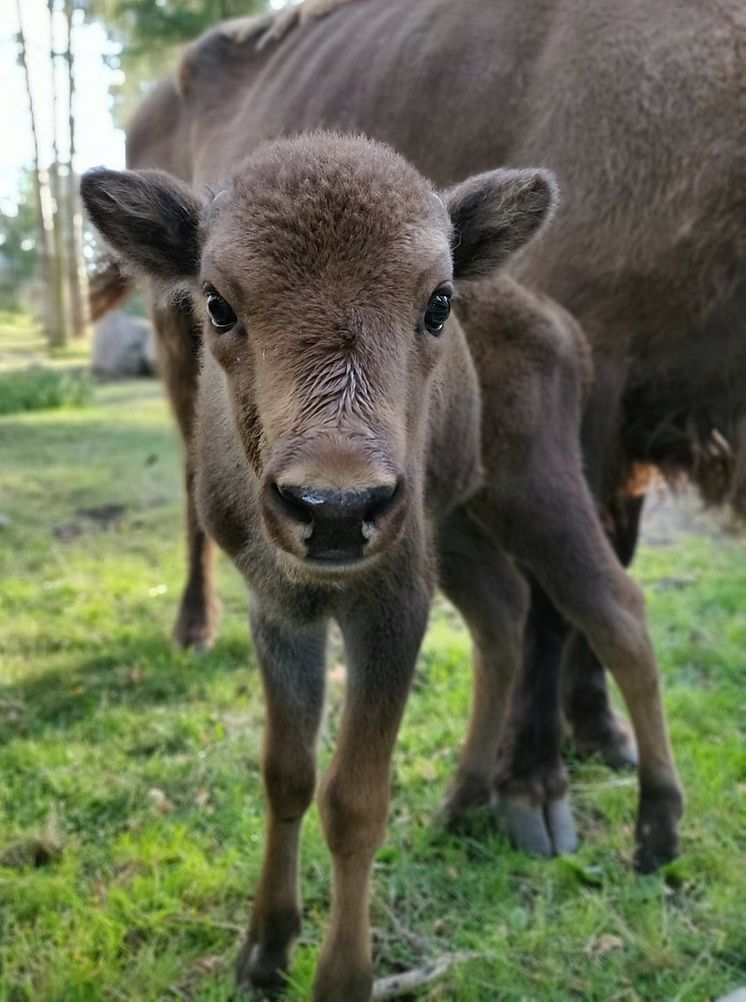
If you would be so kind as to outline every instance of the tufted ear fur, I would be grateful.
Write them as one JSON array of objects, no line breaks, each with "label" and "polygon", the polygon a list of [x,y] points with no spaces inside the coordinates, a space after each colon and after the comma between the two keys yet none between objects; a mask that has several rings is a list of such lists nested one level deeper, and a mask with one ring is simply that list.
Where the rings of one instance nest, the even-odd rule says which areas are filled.
[{"label": "tufted ear fur", "polygon": [[447,191],[444,197],[454,228],[453,244],[454,278],[471,279],[485,276],[500,266],[531,239],[550,218],[557,204],[558,194],[556,179],[550,171],[538,169],[499,169],[474,176]]},{"label": "tufted ear fur", "polygon": [[92,221],[111,247],[131,268],[165,284],[175,284],[185,282],[196,277],[199,269],[201,203],[188,186],[161,170],[121,171],[95,168],[86,172],[81,179],[81,194]]}]

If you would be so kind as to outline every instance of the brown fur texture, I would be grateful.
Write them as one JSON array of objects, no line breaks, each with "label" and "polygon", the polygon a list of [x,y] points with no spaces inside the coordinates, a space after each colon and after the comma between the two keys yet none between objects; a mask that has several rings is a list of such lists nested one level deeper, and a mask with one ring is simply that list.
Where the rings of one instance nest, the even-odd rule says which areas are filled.
[{"label": "brown fur texture", "polygon": [[[746,152],[741,133],[746,26],[742,6],[733,0],[715,4],[634,1],[623,6],[604,0],[589,10],[571,0],[530,0],[518,6],[499,0],[415,0],[404,7],[396,0],[349,0],[323,17],[324,3],[276,19],[282,30],[258,53],[255,36],[217,29],[189,48],[181,66],[182,101],[167,82],[136,117],[128,138],[133,166],[164,166],[185,178],[210,179],[218,164],[279,133],[323,126],[361,130],[400,149],[441,186],[500,163],[545,163],[554,170],[565,195],[556,224],[545,241],[523,257],[519,274],[575,313],[592,345],[601,374],[589,413],[604,409],[601,425],[588,438],[614,436],[609,448],[593,449],[592,474],[599,487],[612,493],[634,462],[650,460],[695,477],[709,500],[737,499],[732,466],[710,458],[713,433],[733,446],[746,402],[740,388],[746,368],[744,292]],[[173,124],[168,156],[162,155],[164,119]]]},{"label": "brown fur texture", "polygon": [[[596,654],[612,669],[627,700],[640,750],[640,805],[637,829],[637,864],[649,870],[676,853],[681,797],[667,739],[656,668],[639,591],[620,567],[604,535],[583,475],[578,432],[590,364],[581,331],[565,310],[494,270],[534,238],[556,203],[555,184],[547,171],[492,170],[438,194],[419,172],[390,149],[364,139],[319,132],[262,146],[234,164],[226,160],[215,194],[195,193],[163,172],[90,171],[81,182],[86,207],[117,254],[158,283],[189,290],[191,305],[177,325],[183,332],[202,319],[202,343],[196,427],[183,429],[193,444],[187,467],[198,509],[197,531],[205,530],[230,554],[252,591],[251,622],[267,700],[264,760],[268,820],[265,860],[238,976],[240,985],[277,993],[300,922],[298,847],[301,821],[315,791],[315,744],[323,701],[324,643],[327,619],[336,618],[344,636],[348,665],[348,692],[336,754],[320,788],[320,811],[334,866],[332,914],[314,986],[318,1002],[368,1002],[372,980],[367,898],[372,861],[385,833],[391,755],[437,578],[464,614],[475,641],[477,694],[466,748],[445,809],[460,810],[490,786],[507,695],[516,666],[527,593],[506,551],[531,570],[536,594],[532,617],[544,601],[584,633]],[[532,841],[536,804],[551,798],[540,852],[573,848],[575,836],[559,776],[525,801],[526,784],[505,787],[518,840]],[[429,317],[433,304],[449,297],[456,282],[457,315],[439,324]],[[525,726],[510,736],[507,754],[520,763],[526,755]]]}]

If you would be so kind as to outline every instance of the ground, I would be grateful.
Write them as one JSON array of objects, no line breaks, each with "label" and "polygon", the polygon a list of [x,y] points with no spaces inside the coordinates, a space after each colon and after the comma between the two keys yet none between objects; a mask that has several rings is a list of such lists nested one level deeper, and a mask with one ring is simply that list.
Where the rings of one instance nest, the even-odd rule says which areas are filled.
[{"label": "ground", "polygon": [[[214,652],[202,657],[176,652],[168,640],[183,573],[179,445],[156,382],[133,381],[99,387],[90,406],[0,417],[0,706],[0,1002],[153,1002],[170,999],[227,1001],[232,995],[232,964],[245,925],[263,845],[263,812],[258,763],[263,711],[256,666],[248,640],[244,588],[227,561],[219,563],[219,588],[225,612]],[[416,997],[446,1002],[704,1002],[746,982],[746,741],[746,544],[705,519],[691,535],[659,508],[634,571],[645,588],[663,672],[673,740],[687,796],[682,858],[657,876],[640,878],[630,869],[636,783],[597,764],[570,762],[582,847],[577,856],[545,862],[512,851],[488,815],[469,837],[446,836],[431,825],[432,815],[454,767],[469,705],[469,642],[457,615],[441,601],[434,611],[396,753],[389,837],[376,862],[372,904],[377,974],[388,974],[455,950],[474,954]],[[305,924],[288,989],[287,1000],[306,1000],[329,905],[329,862],[314,809],[304,831]],[[338,722],[344,672],[333,657],[321,757],[327,762]]]}]

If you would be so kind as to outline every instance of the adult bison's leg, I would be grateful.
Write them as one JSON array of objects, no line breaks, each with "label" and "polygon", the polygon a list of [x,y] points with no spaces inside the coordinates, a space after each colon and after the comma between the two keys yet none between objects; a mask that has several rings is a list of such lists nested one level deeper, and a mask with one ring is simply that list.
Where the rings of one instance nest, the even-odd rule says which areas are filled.
[{"label": "adult bison's leg", "polygon": [[470,724],[456,774],[440,808],[440,817],[449,827],[458,826],[469,809],[488,802],[491,795],[500,736],[511,684],[521,659],[524,621],[528,595],[524,579],[510,559],[461,507],[447,519],[439,535],[440,587],[462,615],[470,631],[473,647],[474,685]]},{"label": "adult bison's leg", "polygon": [[199,331],[189,305],[171,304],[163,306],[155,304],[152,311],[157,338],[160,371],[183,439],[185,455],[186,517],[188,574],[174,629],[174,637],[181,646],[205,650],[212,645],[217,623],[219,606],[215,595],[212,570],[214,545],[199,524],[194,497],[194,470],[191,451],[198,372]]},{"label": "adult bison's leg", "polygon": [[429,595],[424,594],[417,572],[404,590],[387,598],[385,580],[374,594],[374,599],[340,617],[348,661],[348,692],[336,754],[324,779],[319,799],[323,827],[333,858],[333,886],[331,924],[321,951],[314,990],[315,1002],[369,1002],[372,986],[372,967],[368,909],[369,880],[374,857],[384,838],[388,812],[391,757],[427,618]]},{"label": "adult bison's leg", "polygon": [[682,797],[671,753],[662,703],[657,664],[648,631],[642,593],[619,563],[603,530],[581,471],[571,462],[547,478],[551,464],[546,462],[526,471],[514,500],[504,493],[499,497],[483,492],[474,501],[474,513],[486,524],[491,523],[521,561],[527,564],[556,608],[585,635],[598,658],[615,675],[630,712],[639,751],[640,804],[638,817],[636,865],[642,870],[649,870],[675,855],[678,849],[677,829],[682,807]]},{"label": "adult bison's leg", "polygon": [[278,993],[287,985],[282,974],[287,970],[290,950],[301,926],[299,879],[299,844],[302,819],[313,798],[315,786],[315,750],[324,697],[324,656],[326,629],[324,624],[301,630],[292,630],[269,619],[253,606],[251,616],[254,641],[260,665],[266,698],[266,719],[264,737],[263,768],[267,805],[266,841],[262,873],[254,899],[254,906],[248,935],[237,962],[237,981],[240,987],[261,989],[265,993]]},{"label": "adult bison's leg", "polygon": [[[581,633],[574,631],[567,643],[563,668],[564,712],[572,730],[573,742],[580,756],[600,754],[608,766],[616,769],[637,765],[637,749],[628,725],[611,707],[605,669]],[[636,548],[644,500],[644,496],[632,496],[616,503],[610,513],[612,521],[612,542],[617,556],[625,567],[631,563]]]}]

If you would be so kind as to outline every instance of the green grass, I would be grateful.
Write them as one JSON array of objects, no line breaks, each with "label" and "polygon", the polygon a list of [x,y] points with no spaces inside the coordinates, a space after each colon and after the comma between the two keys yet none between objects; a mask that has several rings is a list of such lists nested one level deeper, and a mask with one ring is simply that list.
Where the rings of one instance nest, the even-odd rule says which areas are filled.
[{"label": "green grass", "polygon": [[92,381],[87,371],[73,368],[48,368],[38,365],[33,365],[0,374],[0,416],[25,411],[40,410],[67,407],[76,407],[90,402],[92,395]]},{"label": "green grass", "polygon": [[[156,383],[128,382],[97,389],[93,403],[85,408],[21,414],[0,419],[0,511],[11,521],[0,530],[0,856],[0,998],[4,1002],[148,1002],[178,998],[227,1002],[232,993],[232,966],[258,872],[263,840],[263,812],[258,760],[263,713],[256,667],[248,641],[243,585],[225,559],[218,569],[224,616],[216,650],[202,659],[174,651],[168,639],[183,574],[179,446]],[[700,537],[642,550],[636,572],[645,586],[664,674],[675,749],[688,795],[683,857],[662,876],[639,878],[630,869],[635,801],[634,780],[615,776],[598,764],[573,764],[574,797],[583,845],[577,857],[542,863],[512,851],[486,818],[479,836],[450,838],[431,828],[431,817],[456,761],[470,698],[469,643],[458,617],[442,603],[435,610],[397,749],[389,839],[377,858],[372,906],[377,973],[383,975],[451,950],[476,951],[483,958],[464,963],[418,997],[433,1002],[612,1002],[702,1002],[746,982],[746,825],[745,548],[742,540]],[[307,999],[329,905],[329,862],[314,809],[304,832],[305,923],[287,998]],[[327,762],[339,716],[341,688],[333,671],[321,757]]]},{"label": "green grass", "polygon": [[6,364],[11,360],[18,360],[25,363],[30,355],[40,355],[44,353],[46,347],[38,324],[34,324],[22,313],[0,308],[0,364]]},{"label": "green grass", "polygon": [[74,342],[64,348],[50,352],[38,328],[22,313],[0,309],[0,416],[21,412],[80,406],[91,402],[93,385],[88,372],[88,345],[86,341]]},{"label": "green grass", "polygon": [[11,371],[19,367],[27,367],[29,363],[42,364],[46,367],[64,367],[72,364],[87,365],[89,347],[87,339],[73,340],[65,347],[50,351],[42,335],[40,326],[23,313],[0,308],[0,372]]}]

